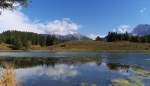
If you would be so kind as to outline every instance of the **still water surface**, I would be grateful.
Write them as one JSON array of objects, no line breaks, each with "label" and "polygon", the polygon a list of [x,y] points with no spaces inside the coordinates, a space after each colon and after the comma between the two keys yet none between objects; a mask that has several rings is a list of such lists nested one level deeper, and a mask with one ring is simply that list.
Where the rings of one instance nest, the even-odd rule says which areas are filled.
[{"label": "still water surface", "polygon": [[[46,65],[42,64],[37,66],[25,68],[20,68],[16,69],[16,71],[17,81],[22,83],[26,86],[79,86],[83,83],[93,84],[93,83],[98,85],[96,86],[109,86],[114,79],[123,79],[132,81],[131,78],[133,77],[139,79],[143,82],[145,86],[150,86],[150,78],[147,74],[146,76],[137,74],[135,69],[134,66],[137,66],[143,68],[148,71],[150,70],[150,61],[146,59],[150,59],[150,54],[142,53],[107,53],[87,52],[0,52],[0,56],[7,57],[55,57],[71,57],[73,56],[78,57],[82,56],[86,57],[87,56],[91,56],[91,58],[95,56],[115,57],[119,57],[118,58],[112,59],[105,59],[99,62],[76,63],[71,63],[73,64],[67,63],[57,63],[53,65]],[[110,65],[110,63],[120,63],[120,65],[115,66]],[[125,66],[125,65],[129,65],[130,66]],[[122,67],[121,65],[122,63],[123,65]]]}]

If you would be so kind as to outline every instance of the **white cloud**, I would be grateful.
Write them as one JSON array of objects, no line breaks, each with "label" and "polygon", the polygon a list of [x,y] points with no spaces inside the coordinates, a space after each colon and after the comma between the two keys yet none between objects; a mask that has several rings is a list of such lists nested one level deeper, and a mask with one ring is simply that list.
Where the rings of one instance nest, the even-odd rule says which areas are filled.
[{"label": "white cloud", "polygon": [[71,22],[72,21],[64,19],[62,20],[56,20],[48,23],[46,26],[47,29],[45,29],[45,32],[51,32],[55,34],[63,34],[61,35],[66,34],[72,34],[76,32],[74,31],[77,31],[79,27],[80,26],[76,24]]},{"label": "white cloud", "polygon": [[88,37],[94,40],[95,40],[97,36],[102,37],[102,38],[106,36],[106,35],[94,34],[87,34],[89,35],[85,35]]},{"label": "white cloud", "polygon": [[73,22],[72,22],[70,18],[65,18],[60,20],[48,21],[47,23],[43,22],[37,22],[37,20],[32,20],[27,16],[19,10],[9,11],[11,10],[2,10],[2,15],[0,15],[0,32],[2,32],[8,30],[15,30],[22,31],[33,32],[45,34],[45,33],[48,34],[56,34],[63,35],[76,33],[77,31],[80,27],[81,26],[77,24]]},{"label": "white cloud", "polygon": [[94,40],[95,40],[96,37],[100,35],[96,34],[90,34],[86,36],[90,38]]},{"label": "white cloud", "polygon": [[39,66],[30,68],[20,69],[16,69],[16,73],[17,75],[16,77],[19,82],[21,82],[29,78],[35,77],[39,77],[44,75],[45,76],[51,78],[49,79],[57,80],[64,79],[68,77],[73,77],[77,76],[79,72],[76,70],[76,66],[72,65],[61,64],[57,64],[54,66]]},{"label": "white cloud", "polygon": [[142,8],[141,10],[140,8],[140,13],[144,13],[147,9],[148,8]]},{"label": "white cloud", "polygon": [[122,25],[112,30],[115,32],[121,33],[130,32],[132,31],[131,26],[127,25]]}]

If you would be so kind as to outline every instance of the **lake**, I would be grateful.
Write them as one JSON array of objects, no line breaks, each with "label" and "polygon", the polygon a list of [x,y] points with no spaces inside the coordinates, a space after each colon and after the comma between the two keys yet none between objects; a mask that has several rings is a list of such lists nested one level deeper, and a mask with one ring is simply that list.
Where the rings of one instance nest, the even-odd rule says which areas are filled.
[{"label": "lake", "polygon": [[127,80],[132,83],[141,83],[145,86],[150,86],[150,71],[149,73],[150,67],[150,54],[144,53],[108,53],[88,52],[0,52],[0,56],[3,57],[15,57],[19,58],[24,57],[28,58],[32,57],[36,58],[40,57],[44,58],[49,57],[55,57],[57,58],[62,57],[60,58],[67,57],[84,57],[84,58],[88,57],[92,58],[97,56],[97,57],[101,56],[106,57],[112,57],[110,58],[103,58],[102,60],[83,62],[72,62],[74,63],[68,62],[60,62],[62,63],[57,62],[51,65],[44,64],[40,64],[28,67],[20,68],[22,67],[18,68],[15,69],[16,73],[17,83],[21,83],[25,86],[96,86],[111,86],[113,80]]}]

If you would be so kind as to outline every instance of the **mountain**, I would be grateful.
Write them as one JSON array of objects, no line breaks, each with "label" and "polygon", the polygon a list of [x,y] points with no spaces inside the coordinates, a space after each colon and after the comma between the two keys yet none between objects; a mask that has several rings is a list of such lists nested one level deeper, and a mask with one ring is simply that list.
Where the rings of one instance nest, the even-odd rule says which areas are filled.
[{"label": "mountain", "polygon": [[148,24],[140,24],[138,25],[133,29],[132,34],[140,36],[150,35],[150,25]]},{"label": "mountain", "polygon": [[[49,34],[51,35],[52,35],[61,40],[92,40],[92,39],[79,33],[75,33],[71,34],[63,35],[55,34]],[[46,35],[44,36],[50,35],[48,34],[42,34],[40,35]]]},{"label": "mountain", "polygon": [[62,35],[56,35],[55,34],[56,38],[63,40],[91,40],[91,39],[85,36],[80,34],[81,33],[73,33],[75,34]]}]

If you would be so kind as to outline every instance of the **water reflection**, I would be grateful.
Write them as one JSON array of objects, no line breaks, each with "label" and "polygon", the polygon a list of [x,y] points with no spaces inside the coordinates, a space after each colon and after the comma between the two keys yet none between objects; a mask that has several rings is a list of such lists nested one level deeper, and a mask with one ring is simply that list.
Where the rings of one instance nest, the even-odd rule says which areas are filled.
[{"label": "water reflection", "polygon": [[[127,80],[131,82],[137,82],[134,80],[137,80],[145,84],[145,86],[150,86],[150,64],[149,60],[150,54],[146,54],[142,53],[139,54],[135,53],[91,53],[89,52],[81,53],[56,52],[50,52],[52,53],[46,52],[40,52],[42,53],[36,52],[20,52],[20,54],[16,53],[17,52],[13,52],[11,53],[3,53],[7,56],[9,54],[9,55],[21,57],[20,55],[24,56],[28,56],[27,57],[17,58],[1,58],[1,62],[3,61],[15,63],[14,64],[17,69],[16,70],[17,81],[22,83],[26,86],[80,86],[81,83],[96,84],[98,85],[96,86],[107,86],[112,83],[112,80],[116,80],[120,81],[122,78],[123,80],[121,81],[126,81]],[[74,58],[68,56],[83,56],[85,57]],[[99,56],[103,56],[108,57],[113,57],[111,58],[102,58],[100,57],[100,59]],[[60,57],[61,56],[64,58],[57,58],[55,57]],[[93,57],[93,54],[94,55],[99,57],[97,57]],[[44,57],[50,57],[52,58],[43,58]],[[34,58],[29,58],[30,56]],[[38,56],[41,57],[41,58],[38,58]],[[52,57],[53,55],[54,57],[53,59]],[[91,54],[91,57],[87,57],[90,56]],[[47,65],[42,65],[45,64]]]},{"label": "water reflection", "polygon": [[[93,83],[97,84],[97,86],[107,86],[112,83],[110,82],[114,79],[130,79],[130,78],[135,76],[135,73],[132,67],[128,65],[115,63],[109,63],[103,62],[100,64],[95,63],[97,62],[87,62],[89,63],[79,64],[56,64],[52,66],[43,65],[29,68],[17,69],[16,70],[17,75],[17,79],[19,82],[23,82],[27,85],[25,86],[80,86],[80,84],[84,82]],[[148,86],[150,85],[145,85]],[[141,76],[140,78],[142,78]]]},{"label": "water reflection", "polygon": [[61,64],[57,64],[53,66],[46,66],[46,65],[29,68],[21,69],[16,69],[17,76],[17,80],[20,80],[25,79],[23,80],[32,79],[30,78],[34,79],[36,77],[43,77],[43,76],[47,77],[52,80],[63,80],[69,77],[73,77],[77,75],[78,75],[78,71],[76,70],[75,66],[71,65]]}]

